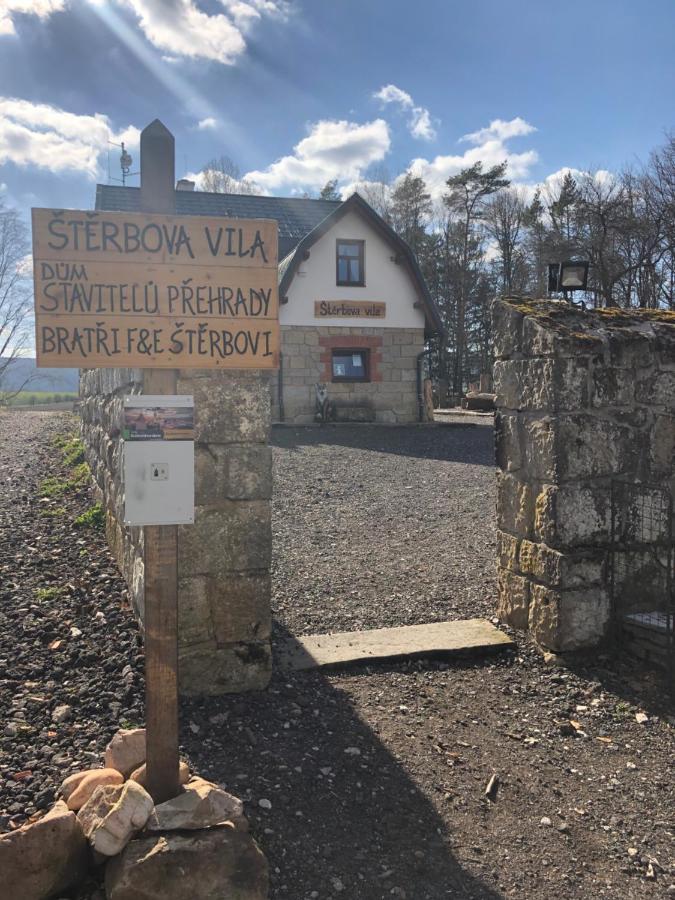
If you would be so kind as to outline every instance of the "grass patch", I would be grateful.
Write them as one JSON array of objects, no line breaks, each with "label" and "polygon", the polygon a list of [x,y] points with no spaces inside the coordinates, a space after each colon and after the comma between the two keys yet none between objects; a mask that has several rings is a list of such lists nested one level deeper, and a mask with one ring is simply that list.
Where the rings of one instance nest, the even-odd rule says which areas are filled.
[{"label": "grass patch", "polygon": [[40,489],[42,496],[55,498],[61,496],[68,491],[87,483],[90,476],[90,470],[87,462],[82,462],[72,470],[70,479],[61,478],[57,476],[49,476],[41,482]]},{"label": "grass patch", "polygon": [[71,392],[35,391],[21,391],[16,395],[7,400],[7,405],[12,406],[30,406],[66,402],[75,402],[78,398],[78,394]]},{"label": "grass patch", "polygon": [[51,509],[45,509],[41,511],[41,516],[48,518],[56,518],[60,517],[65,516],[67,511],[64,507],[58,507]]},{"label": "grass patch", "polygon": [[75,487],[85,484],[89,481],[90,475],[90,468],[86,462],[82,462],[73,469],[71,478],[69,484],[70,486]]},{"label": "grass patch", "polygon": [[70,482],[64,479],[54,476],[50,476],[43,480],[40,486],[41,495],[47,497],[59,497],[68,490],[70,486]]},{"label": "grass patch", "polygon": [[34,593],[35,599],[39,602],[43,602],[55,599],[61,595],[62,591],[61,587],[50,587],[48,588],[42,588],[36,589]]},{"label": "grass patch", "polygon": [[73,524],[77,527],[99,529],[103,527],[105,519],[104,509],[99,501],[75,519]]},{"label": "grass patch", "polygon": [[74,467],[84,463],[85,457],[85,449],[83,444],[79,437],[73,437],[62,446],[64,464],[69,467]]}]

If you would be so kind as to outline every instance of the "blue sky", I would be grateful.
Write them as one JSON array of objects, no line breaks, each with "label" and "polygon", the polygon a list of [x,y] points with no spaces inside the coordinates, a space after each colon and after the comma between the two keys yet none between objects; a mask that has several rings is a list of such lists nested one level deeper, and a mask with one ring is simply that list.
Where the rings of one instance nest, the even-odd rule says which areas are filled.
[{"label": "blue sky", "polygon": [[[0,197],[26,211],[31,206],[93,207],[95,181],[107,179],[107,142],[125,139],[133,152],[139,129],[158,116],[176,135],[177,176],[198,171],[209,159],[226,153],[265,192],[281,195],[316,191],[334,176],[347,192],[383,165],[392,178],[408,167],[425,177],[438,197],[448,176],[481,157],[489,165],[507,158],[512,178],[527,184],[537,183],[564,167],[613,169],[646,157],[673,127],[675,4],[672,0],[570,0],[565,4],[539,0],[474,0],[470,2],[377,0],[67,0],[0,0]],[[116,176],[118,150],[111,146],[111,166]]]}]

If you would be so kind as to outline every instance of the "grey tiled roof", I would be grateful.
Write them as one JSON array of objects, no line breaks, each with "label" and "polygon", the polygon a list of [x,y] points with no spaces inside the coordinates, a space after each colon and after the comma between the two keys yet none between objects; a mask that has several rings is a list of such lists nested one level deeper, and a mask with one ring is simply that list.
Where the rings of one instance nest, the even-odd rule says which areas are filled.
[{"label": "grey tiled roof", "polygon": [[[283,259],[301,240],[340,205],[340,201],[298,198],[284,198],[250,195],[211,193],[196,191],[176,191],[176,213],[183,215],[204,215],[216,217],[276,219],[279,226],[279,260]],[[96,192],[96,210],[136,212],[140,210],[140,188],[98,184]]]}]

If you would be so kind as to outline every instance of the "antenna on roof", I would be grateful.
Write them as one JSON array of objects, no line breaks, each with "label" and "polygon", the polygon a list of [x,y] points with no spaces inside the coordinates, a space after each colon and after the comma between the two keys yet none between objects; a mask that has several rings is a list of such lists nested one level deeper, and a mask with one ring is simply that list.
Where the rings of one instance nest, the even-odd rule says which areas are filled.
[{"label": "antenna on roof", "polygon": [[109,180],[116,181],[126,186],[126,179],[140,174],[140,172],[130,172],[133,160],[130,154],[126,151],[124,143],[118,144],[114,142],[110,141],[107,143],[121,148],[120,160],[121,178],[115,178],[109,175]]}]

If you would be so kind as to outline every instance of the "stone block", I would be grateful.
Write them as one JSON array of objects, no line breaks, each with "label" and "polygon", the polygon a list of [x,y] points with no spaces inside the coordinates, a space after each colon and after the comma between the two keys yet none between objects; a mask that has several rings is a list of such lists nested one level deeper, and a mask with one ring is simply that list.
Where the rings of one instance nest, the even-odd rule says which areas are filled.
[{"label": "stone block", "polygon": [[214,627],[211,615],[208,592],[210,581],[207,575],[178,578],[178,626],[179,644],[187,646],[198,644],[206,644],[215,647],[215,636]]},{"label": "stone block", "polygon": [[498,564],[501,568],[513,571],[518,571],[518,560],[520,541],[512,535],[499,529],[497,532],[497,558]]},{"label": "stone block", "polygon": [[643,403],[655,406],[660,406],[671,411],[675,409],[675,372],[658,370],[651,373],[648,377],[642,378],[636,383],[636,399],[638,403]]},{"label": "stone block", "polygon": [[596,408],[630,405],[634,400],[635,370],[606,366],[603,356],[593,364],[592,373],[592,382],[591,405]]},{"label": "stone block", "polygon": [[675,330],[673,320],[661,322],[653,319],[651,325],[654,338],[653,342],[653,346],[662,367],[670,369],[675,365]]},{"label": "stone block", "polygon": [[179,649],[179,673],[181,694],[185,696],[215,695],[265,689],[270,681],[272,670],[272,658],[269,640],[234,644],[212,650],[199,650]]},{"label": "stone block", "polygon": [[[555,325],[552,320],[539,319],[529,316],[523,322],[522,333],[522,352],[525,357],[555,357],[559,359],[569,358],[577,359],[581,356],[586,356],[603,351],[603,342],[600,334],[587,331],[581,325],[574,331],[563,325]],[[552,305],[559,301],[549,301],[554,311],[556,307]]]},{"label": "stone block", "polygon": [[515,574],[509,570],[498,567],[498,601],[497,614],[500,619],[515,628],[524,629],[528,628],[528,614],[530,598],[530,585],[528,579]]},{"label": "stone block", "polygon": [[607,343],[609,350],[609,359],[605,358],[605,364],[631,370],[644,368],[653,365],[655,342],[653,336],[653,332],[649,333],[628,328],[615,327],[607,330]]},{"label": "stone block", "polygon": [[564,484],[555,491],[555,516],[549,541],[553,546],[568,547],[587,545],[608,544],[611,539],[611,492],[608,484]]},{"label": "stone block", "polygon": [[247,832],[248,824],[243,812],[243,802],[217,785],[195,776],[186,784],[177,796],[156,806],[146,826],[147,832],[190,831],[211,828],[229,823]]},{"label": "stone block", "polygon": [[112,857],[120,853],[136,832],[144,828],[154,807],[153,800],[146,790],[136,782],[130,780],[121,785],[105,785],[96,788],[92,795],[78,813],[78,817],[85,835],[94,851],[105,856]]},{"label": "stone block", "polygon": [[555,482],[558,472],[558,466],[556,420],[548,416],[540,418],[524,419],[522,423],[522,442],[524,462],[521,468],[528,477],[543,482]]},{"label": "stone block", "polygon": [[247,832],[227,827],[221,827],[185,833],[173,832],[142,837],[129,844],[121,856],[107,865],[105,875],[106,897],[110,900],[186,900],[215,900],[219,898],[231,900],[265,900],[268,896],[268,868],[266,859],[251,836]]},{"label": "stone block", "polygon": [[601,417],[585,414],[560,416],[557,421],[557,462],[559,474],[562,479],[588,478],[615,475],[629,471],[636,458],[636,449],[634,445],[634,435],[631,428]]},{"label": "stone block", "polygon": [[213,627],[217,646],[221,647],[242,641],[258,641],[269,638],[271,633],[271,613],[270,609],[271,583],[269,571],[245,573],[233,573],[222,579],[209,579],[208,588],[208,600],[210,617]]},{"label": "stone block", "polygon": [[271,514],[269,501],[223,501],[218,508],[206,507],[195,507],[195,523],[190,526],[179,526],[178,549],[178,569],[180,577],[195,575],[208,575],[223,577],[235,572],[268,568],[271,561]]},{"label": "stone block", "polygon": [[209,371],[208,377],[185,377],[182,371],[177,386],[178,393],[193,394],[195,402],[195,437],[197,442],[208,444],[226,443],[264,443],[268,440],[271,421],[270,383],[267,374],[236,372],[213,372]]},{"label": "stone block", "polygon": [[2,876],[2,893],[11,900],[39,900],[50,897],[60,897],[72,886],[77,885],[86,875],[88,864],[87,842],[76,815],[68,809],[65,802],[59,800],[43,818],[9,833],[0,835],[0,872]]},{"label": "stone block", "polygon": [[521,353],[522,345],[522,332],[524,317],[523,313],[517,310],[508,302],[501,300],[495,300],[491,306],[492,324],[492,330],[494,342],[494,353],[497,360],[510,359]]},{"label": "stone block", "polygon": [[105,767],[117,770],[126,778],[146,760],[146,733],[144,727],[134,729],[120,729],[113,737],[108,744],[105,751]]},{"label": "stone block", "polygon": [[531,484],[519,480],[513,475],[498,472],[497,485],[497,527],[520,537],[531,537],[534,523],[534,506],[536,498],[535,490]]},{"label": "stone block", "polygon": [[559,552],[542,543],[538,543],[527,540],[523,540],[520,545],[519,568],[522,573],[537,581],[550,586],[559,586],[562,582],[562,575],[563,555]]},{"label": "stone block", "polygon": [[588,403],[588,359],[552,359],[542,358],[498,361],[494,364],[494,386],[497,407],[505,409],[550,412],[574,411],[585,408]]},{"label": "stone block", "polygon": [[224,500],[267,500],[272,496],[272,452],[269,446],[257,444],[232,444],[228,445],[216,444],[211,445],[197,444],[195,448],[195,504],[199,506],[216,506]]},{"label": "stone block", "polygon": [[552,590],[542,585],[532,585],[530,593],[529,620],[529,629],[534,639],[543,647],[554,652],[574,651],[597,646],[605,637],[608,629],[610,610],[610,602],[608,592],[598,587],[567,591]]},{"label": "stone block", "polygon": [[607,555],[605,551],[590,550],[579,553],[566,553],[562,555],[561,586],[566,589],[594,586],[599,586],[607,583]]},{"label": "stone block", "polygon": [[515,359],[495,362],[493,370],[494,386],[497,407],[506,410],[540,410],[549,411],[554,408],[554,363],[550,360]]},{"label": "stone block", "polygon": [[656,478],[664,477],[669,478],[675,476],[675,414],[671,413],[657,416],[652,427],[649,444],[651,457],[651,475]]}]

